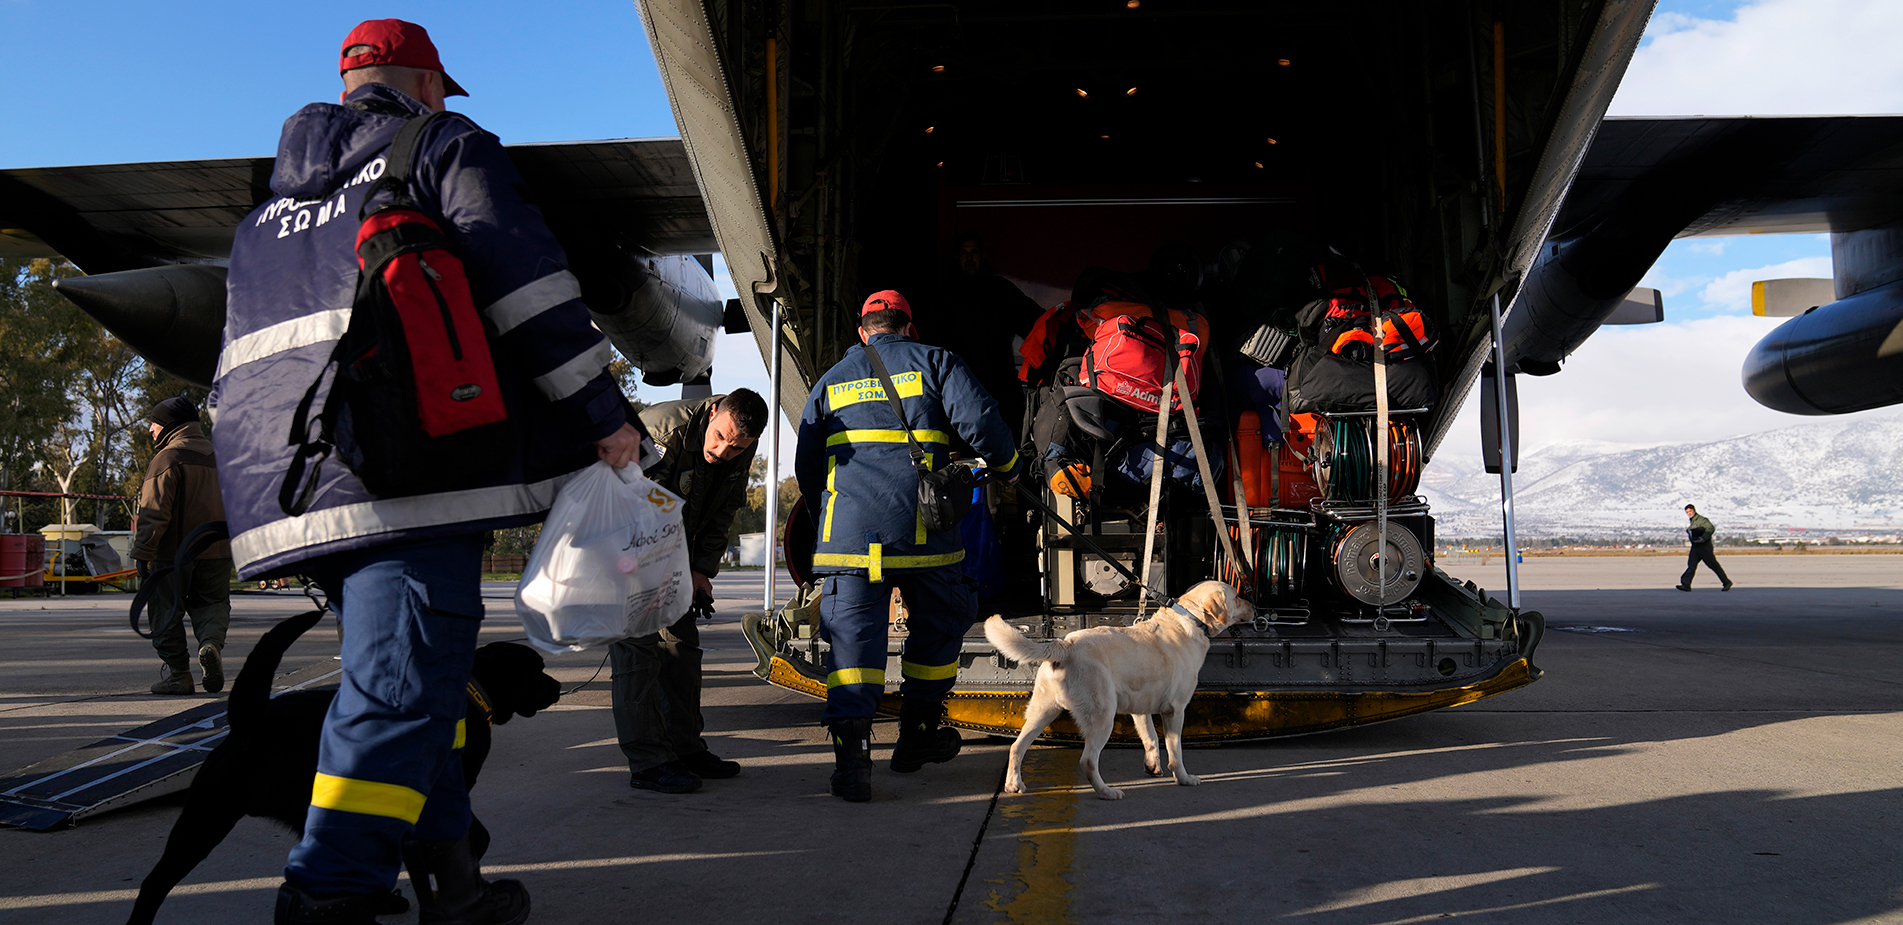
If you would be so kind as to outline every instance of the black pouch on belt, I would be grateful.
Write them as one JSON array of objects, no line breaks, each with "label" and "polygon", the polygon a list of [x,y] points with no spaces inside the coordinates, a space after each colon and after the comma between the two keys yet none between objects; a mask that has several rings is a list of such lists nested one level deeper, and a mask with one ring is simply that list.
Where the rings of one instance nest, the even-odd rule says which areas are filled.
[{"label": "black pouch on belt", "polygon": [[941,531],[955,528],[970,510],[974,490],[980,481],[975,462],[966,460],[956,461],[938,470],[931,469],[926,453],[915,437],[905,418],[903,407],[896,388],[878,352],[868,341],[863,347],[907,436],[910,456],[919,477],[917,507],[922,522],[928,531]]}]

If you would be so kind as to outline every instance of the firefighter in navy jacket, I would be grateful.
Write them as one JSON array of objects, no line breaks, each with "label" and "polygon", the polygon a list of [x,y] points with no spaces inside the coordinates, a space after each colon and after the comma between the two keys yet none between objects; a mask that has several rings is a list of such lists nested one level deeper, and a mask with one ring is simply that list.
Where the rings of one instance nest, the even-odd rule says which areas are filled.
[{"label": "firefighter in navy jacket", "polygon": [[[823,577],[821,632],[829,643],[827,704],[821,721],[831,732],[836,754],[832,793],[854,803],[870,800],[870,728],[884,688],[887,653],[888,603],[894,588],[902,590],[910,628],[901,662],[901,725],[890,766],[901,773],[953,758],[961,748],[957,730],[938,727],[955,675],[963,636],[976,618],[976,599],[960,568],[964,553],[958,530],[927,531],[916,507],[918,478],[901,425],[863,347],[853,349],[815,384],[800,424],[795,466],[802,496],[817,502],[814,573]],[[966,444],[1007,479],[1015,476],[1017,460],[1012,436],[994,401],[955,353],[916,342],[910,306],[899,293],[888,290],[871,295],[861,308],[860,339],[876,348],[899,394],[908,425],[935,469],[948,462],[953,445]]]},{"label": "firefighter in navy jacket", "polygon": [[286,440],[295,407],[320,372],[349,319],[358,270],[355,241],[364,194],[385,169],[384,154],[399,127],[464,92],[447,76],[424,29],[398,19],[361,23],[345,41],[339,66],[346,86],[339,105],[310,104],[285,122],[270,185],[276,197],[253,211],[237,228],[231,259],[224,345],[212,395],[215,444],[235,563],[244,578],[308,574],[326,591],[343,627],[342,686],[326,719],[305,833],[290,855],[275,921],[369,923],[388,902],[401,862],[419,884],[434,876],[436,892],[419,891],[425,922],[521,922],[528,915],[528,896],[518,882],[483,882],[465,836],[471,820],[458,751],[482,604],[479,585],[483,531],[541,520],[565,477],[601,458],[620,468],[642,455],[642,439],[625,398],[606,370],[612,348],[592,325],[559,245],[520,193],[522,182],[497,139],[459,115],[438,119],[421,137],[408,194],[442,227],[465,266],[475,303],[484,316],[516,440],[508,473],[484,488],[377,499],[336,459],[321,465],[312,502],[301,516],[289,516],[277,496],[293,450]]}]

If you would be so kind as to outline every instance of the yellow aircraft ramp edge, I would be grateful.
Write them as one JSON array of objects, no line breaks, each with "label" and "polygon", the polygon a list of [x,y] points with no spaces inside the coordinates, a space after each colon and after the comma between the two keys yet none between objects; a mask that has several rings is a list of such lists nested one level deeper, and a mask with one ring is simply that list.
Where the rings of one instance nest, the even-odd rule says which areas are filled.
[{"label": "yellow aircraft ramp edge", "polygon": [[[1188,709],[1183,733],[1186,742],[1204,744],[1234,742],[1300,735],[1390,720],[1468,703],[1527,685],[1536,679],[1527,657],[1506,662],[1496,673],[1468,685],[1424,692],[1365,691],[1265,691],[1257,692],[1197,691]],[[1014,736],[1020,732],[1030,691],[953,691],[947,701],[947,723],[974,731]],[[823,700],[827,691],[823,681],[812,678],[778,655],[773,655],[761,676],[775,686]],[[1081,743],[1081,737],[1067,714],[1052,723],[1040,739]],[[1137,735],[1128,716],[1118,716],[1112,742],[1137,743]],[[901,697],[889,691],[883,695],[880,712],[897,715]]]}]

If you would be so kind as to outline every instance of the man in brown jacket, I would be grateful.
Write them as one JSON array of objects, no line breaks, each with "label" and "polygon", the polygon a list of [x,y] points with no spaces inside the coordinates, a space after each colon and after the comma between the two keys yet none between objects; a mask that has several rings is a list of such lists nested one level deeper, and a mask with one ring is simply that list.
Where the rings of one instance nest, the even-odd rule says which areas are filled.
[{"label": "man in brown jacket", "polygon": [[644,474],[684,499],[683,519],[689,550],[695,606],[671,626],[657,634],[618,641],[611,646],[613,710],[620,747],[629,761],[632,788],[682,794],[698,789],[705,778],[731,778],[740,772],[739,764],[713,756],[700,734],[701,651],[699,647],[698,610],[712,608],[712,580],[727,549],[731,522],[744,499],[756,442],[769,419],[764,399],[755,392],[741,388],[727,395],[646,406],[639,415],[663,457]]},{"label": "man in brown jacket", "polygon": [[[136,533],[131,551],[142,577],[153,571],[153,564],[171,564],[181,542],[201,524],[226,519],[211,444],[200,423],[197,409],[187,398],[173,397],[156,404],[146,416],[157,448],[146,472],[140,494]],[[150,604],[154,646],[164,663],[159,681],[150,689],[157,694],[190,694],[195,692],[183,624],[184,616],[190,616],[206,692],[218,693],[224,686],[221,654],[230,620],[229,584],[231,568],[229,544],[218,542],[178,572],[166,571],[155,577]],[[182,601],[182,613],[174,610],[174,600]]]}]

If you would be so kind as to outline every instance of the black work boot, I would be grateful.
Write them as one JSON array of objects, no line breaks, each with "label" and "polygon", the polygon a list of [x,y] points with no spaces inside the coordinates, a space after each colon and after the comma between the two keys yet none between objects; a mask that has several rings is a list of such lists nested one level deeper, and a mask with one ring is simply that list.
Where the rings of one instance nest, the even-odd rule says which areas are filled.
[{"label": "black work boot", "polygon": [[831,793],[850,802],[868,802],[871,797],[871,783],[872,765],[870,742],[872,719],[867,717],[838,720],[827,726],[835,752],[836,767],[831,777]]},{"label": "black work boot", "polygon": [[520,925],[527,920],[530,912],[530,896],[519,881],[507,879],[490,882],[482,878],[468,838],[443,841],[405,841],[402,854],[418,899],[419,922],[425,925]]},{"label": "black work boot", "polygon": [[373,894],[347,894],[320,899],[285,882],[277,893],[273,925],[376,925],[375,916],[380,913],[386,900],[381,896]]},{"label": "black work boot", "polygon": [[925,763],[946,763],[959,754],[962,746],[962,738],[956,729],[939,725],[944,713],[943,701],[916,702],[909,699],[902,702],[900,716],[900,733],[890,761],[891,770],[901,773],[917,772]]}]

